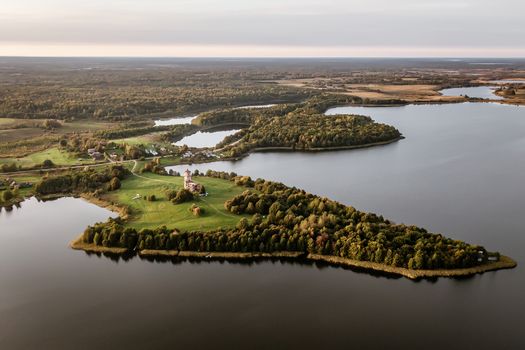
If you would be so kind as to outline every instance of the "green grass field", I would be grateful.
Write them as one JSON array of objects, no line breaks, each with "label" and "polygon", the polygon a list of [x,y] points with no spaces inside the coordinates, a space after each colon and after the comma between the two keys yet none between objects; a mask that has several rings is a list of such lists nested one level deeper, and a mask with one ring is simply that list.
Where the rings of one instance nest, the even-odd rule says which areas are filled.
[{"label": "green grass field", "polygon": [[[190,202],[179,204],[174,204],[167,200],[165,192],[168,189],[182,189],[183,181],[182,177],[163,176],[147,173],[139,177],[133,176],[123,181],[120,189],[107,195],[108,200],[129,206],[132,212],[128,225],[137,229],[146,228],[156,228],[164,225],[169,228],[175,228],[183,231],[190,230],[208,231],[220,227],[226,228],[235,226],[242,216],[232,214],[224,209],[224,202],[234,196],[243,192],[245,188],[236,185],[230,181],[205,177],[194,177],[195,181],[205,186],[209,195],[205,197],[200,197]],[[203,214],[199,217],[194,216],[189,210],[193,203],[205,210]],[[146,201],[142,196],[155,195],[157,200],[153,202]],[[137,200],[131,199],[138,193],[142,198]]]},{"label": "green grass field", "polygon": [[160,141],[160,135],[163,133],[151,133],[149,134],[140,136],[118,139],[112,140],[113,142],[118,143],[126,143],[132,145],[137,145],[141,144],[145,145],[156,144],[161,144],[165,143],[168,145],[170,144],[165,142]]},{"label": "green grass field", "polygon": [[15,162],[18,166],[22,166],[24,168],[28,168],[36,166],[41,165],[44,160],[48,159],[52,161],[55,165],[63,165],[86,164],[93,163],[92,159],[88,159],[81,161],[74,157],[70,154],[57,148],[51,148],[46,150],[34,153],[24,157],[20,158],[0,158],[0,164],[11,163]]}]

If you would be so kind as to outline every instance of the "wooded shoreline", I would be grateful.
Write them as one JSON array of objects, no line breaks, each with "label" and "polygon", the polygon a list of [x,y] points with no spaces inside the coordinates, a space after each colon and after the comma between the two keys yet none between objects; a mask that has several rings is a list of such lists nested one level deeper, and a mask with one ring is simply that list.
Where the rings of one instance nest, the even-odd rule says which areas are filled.
[{"label": "wooded shoreline", "polygon": [[[253,252],[207,252],[172,250],[159,250],[145,249],[136,252],[140,257],[161,258],[193,258],[209,260],[236,260],[297,259],[298,261],[321,262],[333,266],[355,268],[405,277],[412,280],[441,277],[463,277],[470,276],[490,271],[494,271],[504,269],[510,269],[516,267],[517,263],[509,257],[501,255],[499,261],[491,261],[478,266],[467,268],[430,270],[426,269],[417,270],[391,266],[373,262],[356,260],[334,256],[323,255],[300,252],[286,251],[281,251],[269,253]],[[125,248],[107,247],[84,243],[81,235],[70,243],[71,248],[77,250],[83,250],[89,253],[96,253],[120,255],[131,252]]]}]

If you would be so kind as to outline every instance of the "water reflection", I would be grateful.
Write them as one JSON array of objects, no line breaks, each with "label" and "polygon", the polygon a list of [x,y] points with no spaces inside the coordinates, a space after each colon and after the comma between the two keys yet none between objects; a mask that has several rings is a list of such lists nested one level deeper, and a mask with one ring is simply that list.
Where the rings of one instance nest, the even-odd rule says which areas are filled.
[{"label": "water reflection", "polygon": [[161,348],[176,345],[181,348],[252,348],[256,349],[291,348],[348,348],[350,343],[357,349],[410,348],[424,344],[424,349],[472,348],[476,349],[523,348],[521,330],[525,320],[525,274],[522,265],[525,261],[523,225],[525,202],[525,135],[525,108],[486,103],[358,109],[345,107],[330,110],[328,114],[347,113],[369,114],[377,121],[395,125],[407,138],[385,147],[309,154],[297,153],[256,153],[240,161],[198,165],[202,169],[213,168],[279,181],[353,205],[360,209],[379,213],[398,222],[412,223],[504,252],[519,261],[518,269],[491,272],[466,279],[423,280],[416,283],[404,278],[388,278],[336,268],[291,261],[255,261],[250,263],[226,261],[149,261],[130,257],[109,259],[69,249],[66,244],[89,225],[116,215],[78,199],[66,198],[50,202],[26,201],[10,212],[0,211],[0,349]]},{"label": "water reflection", "polygon": [[439,92],[444,96],[467,96],[471,98],[476,98],[496,100],[501,100],[505,98],[494,94],[496,87],[480,86],[478,87],[470,87],[454,88],[444,89]]}]

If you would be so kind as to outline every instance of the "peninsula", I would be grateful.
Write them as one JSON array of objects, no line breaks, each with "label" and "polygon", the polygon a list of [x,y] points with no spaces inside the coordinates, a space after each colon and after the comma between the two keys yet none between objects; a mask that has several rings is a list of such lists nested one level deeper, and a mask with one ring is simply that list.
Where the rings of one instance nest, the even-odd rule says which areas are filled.
[{"label": "peninsula", "polygon": [[[120,185],[117,189],[108,182],[108,192],[85,197],[99,205],[104,205],[120,211],[121,217],[88,227],[71,245],[72,248],[91,252],[121,254],[130,252],[152,257],[190,257],[206,259],[245,259],[282,258],[324,262],[329,264],[383,272],[413,279],[443,276],[449,277],[470,275],[487,271],[515,267],[516,263],[510,258],[488,251],[483,247],[447,238],[440,234],[433,234],[420,227],[397,224],[378,215],[359,211],[352,207],[278,183],[225,172],[186,173],[184,177],[149,173],[135,174],[120,168],[113,168],[113,174],[121,177]],[[36,188],[40,192],[52,184],[69,182],[58,177],[45,180]],[[198,193],[187,190],[188,180],[200,189]]]}]

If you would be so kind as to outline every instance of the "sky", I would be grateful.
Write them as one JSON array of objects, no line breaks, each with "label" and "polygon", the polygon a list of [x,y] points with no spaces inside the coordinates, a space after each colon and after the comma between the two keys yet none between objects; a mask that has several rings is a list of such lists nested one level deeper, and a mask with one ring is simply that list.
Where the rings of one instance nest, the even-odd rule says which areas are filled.
[{"label": "sky", "polygon": [[109,56],[216,57],[525,57],[524,0],[252,0],[0,0],[0,56]]}]

